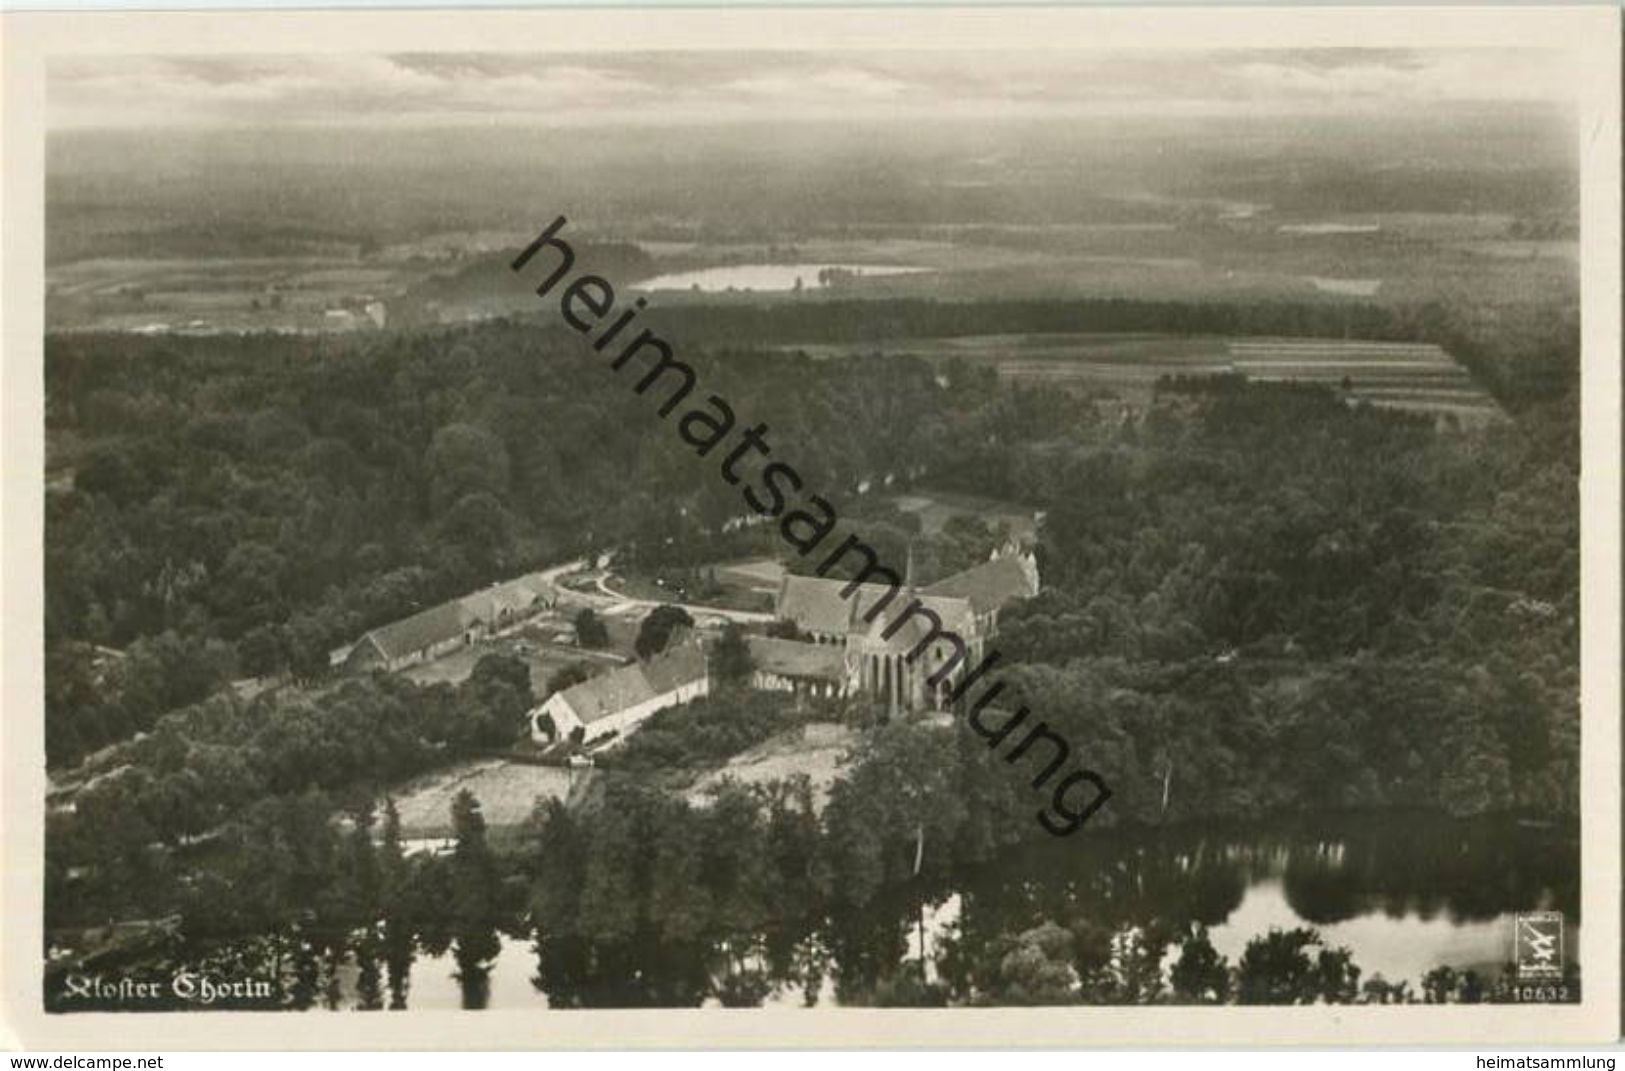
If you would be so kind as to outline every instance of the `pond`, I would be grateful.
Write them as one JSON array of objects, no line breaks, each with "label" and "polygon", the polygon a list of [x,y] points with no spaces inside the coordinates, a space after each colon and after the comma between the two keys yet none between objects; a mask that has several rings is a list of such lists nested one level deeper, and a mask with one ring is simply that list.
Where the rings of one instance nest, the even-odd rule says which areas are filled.
[{"label": "pond", "polygon": [[[1464,822],[1405,816],[1232,830],[1213,829],[1102,835],[1089,844],[1041,845],[957,876],[952,888],[897,889],[817,934],[818,956],[829,970],[814,980],[768,969],[762,1003],[799,1008],[811,990],[817,1008],[841,1004],[843,992],[868,994],[867,977],[921,969],[934,982],[952,959],[976,958],[995,942],[1049,920],[1074,925],[1079,918],[1120,931],[1156,918],[1180,927],[1205,924],[1215,950],[1236,965],[1249,942],[1274,928],[1315,927],[1328,947],[1348,947],[1364,981],[1377,977],[1419,990],[1423,975],[1441,965],[1495,979],[1511,960],[1513,912],[1552,909],[1565,913],[1564,949],[1571,963],[1579,935],[1577,831],[1569,828],[1525,825],[1509,819]],[[546,1008],[549,996],[533,984],[540,967],[531,939],[506,934],[488,975],[465,987],[450,952],[418,956],[411,970],[408,1005],[415,1008]],[[647,1005],[658,992],[686,991],[685,1003],[717,1004],[716,995],[662,986],[647,973],[656,968],[687,979],[715,977],[714,950],[694,950],[689,962],[674,962],[668,954],[639,966],[644,981],[619,986],[600,977],[588,984],[568,961],[551,962],[544,972],[566,1003]],[[1178,954],[1172,945],[1161,963],[1165,976]]]},{"label": "pond", "polygon": [[925,273],[932,269],[898,265],[807,263],[781,264],[756,263],[715,267],[662,275],[634,284],[633,289],[646,291],[673,290],[696,290],[709,293],[732,291],[786,292],[801,288],[810,290],[840,288],[870,278]]}]

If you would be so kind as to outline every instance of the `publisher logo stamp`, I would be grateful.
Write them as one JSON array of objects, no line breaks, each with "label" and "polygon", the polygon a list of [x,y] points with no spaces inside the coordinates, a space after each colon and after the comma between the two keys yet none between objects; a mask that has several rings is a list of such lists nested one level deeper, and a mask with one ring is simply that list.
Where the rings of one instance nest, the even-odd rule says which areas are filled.
[{"label": "publisher logo stamp", "polygon": [[1529,912],[1515,914],[1515,963],[1518,979],[1557,978],[1562,977],[1563,963],[1563,915],[1558,912]]}]

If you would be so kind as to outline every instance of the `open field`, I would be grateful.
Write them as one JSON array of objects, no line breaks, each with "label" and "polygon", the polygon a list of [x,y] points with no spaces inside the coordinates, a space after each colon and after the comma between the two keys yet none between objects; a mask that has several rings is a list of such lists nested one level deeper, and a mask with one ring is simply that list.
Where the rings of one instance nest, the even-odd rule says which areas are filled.
[{"label": "open field", "polygon": [[[1426,302],[1570,302],[1577,296],[1577,243],[1567,238],[1514,238],[1518,220],[1497,214],[1343,213],[1329,219],[1253,206],[1243,215],[1231,205],[1194,199],[1159,206],[1179,217],[1171,222],[904,225],[880,220],[784,242],[699,241],[676,243],[634,231],[625,238],[642,253],[642,267],[613,279],[618,288],[669,273],[807,263],[897,265],[907,274],[865,276],[841,286],[805,290],[659,291],[654,305],[750,305],[847,299],[930,298],[947,301],[1093,297],[1183,301]],[[399,243],[378,251],[254,257],[98,257],[47,264],[47,321],[54,330],[97,329],[191,333],[251,331],[341,332],[376,328],[366,305],[381,303],[387,324],[459,323],[539,310],[532,288],[506,271],[506,262],[527,236],[518,228],[503,241],[501,231],[442,236],[422,247]]]},{"label": "open field", "polygon": [[[889,341],[882,352],[915,356],[935,361],[960,360],[994,367],[1002,379],[1032,381],[1109,393],[1140,405],[1149,404],[1157,380],[1164,375],[1215,375],[1234,371],[1228,352],[1229,340],[1217,337],[1182,337],[1145,334],[1003,334]],[[815,357],[873,355],[876,345],[795,347]]]},{"label": "open field", "polygon": [[373,328],[379,325],[364,312],[367,305],[393,294],[424,274],[424,269],[347,257],[221,258],[96,258],[51,267],[47,276],[47,323],[54,329],[90,328],[158,333],[208,333],[247,331],[330,332]]},{"label": "open field", "polygon": [[423,776],[395,788],[392,794],[400,815],[403,837],[414,839],[445,837],[451,833],[450,806],[457,793],[466,788],[478,798],[487,825],[493,829],[516,826],[528,819],[538,799],[565,799],[570,792],[573,774],[565,768],[522,764],[499,759],[483,759],[458,764]]},{"label": "open field", "polygon": [[1500,411],[1487,393],[1438,346],[1422,344],[1300,340],[1233,341],[1228,348],[1235,371],[1254,380],[1320,383],[1345,388],[1354,396],[1377,405],[1425,412],[1452,413],[1464,419],[1485,420],[1494,418]]},{"label": "open field", "polygon": [[[1109,394],[1136,405],[1149,405],[1159,379],[1165,376],[1242,375],[1252,380],[1320,383],[1346,390],[1353,397],[1376,405],[1458,416],[1470,420],[1493,420],[1500,411],[1486,390],[1440,348],[1430,344],[1340,340],[1163,336],[1151,334],[1030,334],[899,340],[885,344],[884,351],[936,360],[958,359],[994,367],[1001,378],[1019,382],[1039,382]],[[816,357],[874,354],[876,345],[795,347]]]},{"label": "open field", "polygon": [[779,735],[731,758],[726,765],[701,777],[689,790],[686,797],[693,806],[705,806],[713,789],[730,780],[749,786],[768,784],[801,775],[809,778],[816,807],[820,810],[827,801],[830,788],[838,777],[858,736],[855,730],[833,723],[812,723]]}]

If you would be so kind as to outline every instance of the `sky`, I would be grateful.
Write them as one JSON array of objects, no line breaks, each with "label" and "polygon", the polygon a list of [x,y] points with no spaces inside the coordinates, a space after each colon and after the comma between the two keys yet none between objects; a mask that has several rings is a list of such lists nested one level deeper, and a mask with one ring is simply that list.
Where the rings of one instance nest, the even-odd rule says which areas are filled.
[{"label": "sky", "polygon": [[46,109],[52,129],[92,128],[519,125],[568,126],[620,122],[669,124],[758,120],[984,118],[1392,113],[1416,108],[1564,102],[1573,85],[1571,58],[1558,51],[1498,49],[1323,49],[1287,51],[799,52],[634,52],[579,54],[478,53],[226,56],[108,56],[51,59]]}]

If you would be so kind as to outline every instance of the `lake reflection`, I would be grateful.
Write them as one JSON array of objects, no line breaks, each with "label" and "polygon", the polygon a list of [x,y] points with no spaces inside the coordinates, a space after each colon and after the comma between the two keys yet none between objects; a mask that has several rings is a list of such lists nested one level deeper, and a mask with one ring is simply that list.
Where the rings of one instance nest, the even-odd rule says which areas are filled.
[{"label": "lake reflection", "polygon": [[[1396,917],[1374,907],[1348,920],[1317,926],[1328,945],[1350,947],[1366,978],[1380,976],[1390,982],[1409,981],[1415,989],[1425,973],[1438,966],[1477,970],[1482,974],[1495,975],[1507,958],[1512,934],[1510,912],[1480,922],[1437,916],[1425,919],[1413,909]],[[1241,904],[1219,925],[1208,931],[1215,949],[1235,962],[1240,958],[1248,941],[1273,927],[1283,929],[1312,924],[1293,909],[1282,880],[1266,880],[1248,887]],[[1571,940],[1578,936],[1571,927]]]},{"label": "lake reflection", "polygon": [[[1364,980],[1408,981],[1416,991],[1424,974],[1440,965],[1496,977],[1509,959],[1512,912],[1551,908],[1565,912],[1567,954],[1578,948],[1578,835],[1572,830],[1526,827],[1510,821],[1387,820],[1341,821],[1335,833],[1307,824],[1296,829],[1106,834],[1086,844],[1039,845],[959,876],[956,888],[894,890],[849,918],[829,920],[813,939],[824,973],[814,976],[761,962],[765,1004],[782,1007],[817,1006],[868,1002],[889,977],[920,974],[935,983],[951,958],[975,958],[1003,938],[1049,921],[1075,926],[1080,920],[1118,930],[1158,922],[1181,928],[1194,921],[1207,925],[1214,948],[1235,965],[1249,941],[1273,928],[1318,927],[1328,945],[1349,947]],[[669,1002],[713,1006],[720,1002],[703,979],[717,983],[724,971],[715,950],[693,949],[686,958],[667,950],[635,965],[643,980],[618,987],[601,976],[581,976],[572,958],[540,965],[533,940],[508,936],[490,972],[485,1007],[547,1008],[549,999],[533,982],[539,973],[564,989],[571,1005],[608,1006]],[[452,955],[419,956],[411,973],[410,1007],[453,1008],[468,1006]]]},{"label": "lake reflection", "polygon": [[435,956],[419,956],[413,968],[408,1006],[414,1009],[453,1010],[468,1007],[483,996],[483,1008],[547,1008],[546,996],[533,985],[536,961],[532,942],[528,939],[500,936],[501,951],[483,981],[483,988],[467,985],[461,979],[453,956],[450,952]]}]

